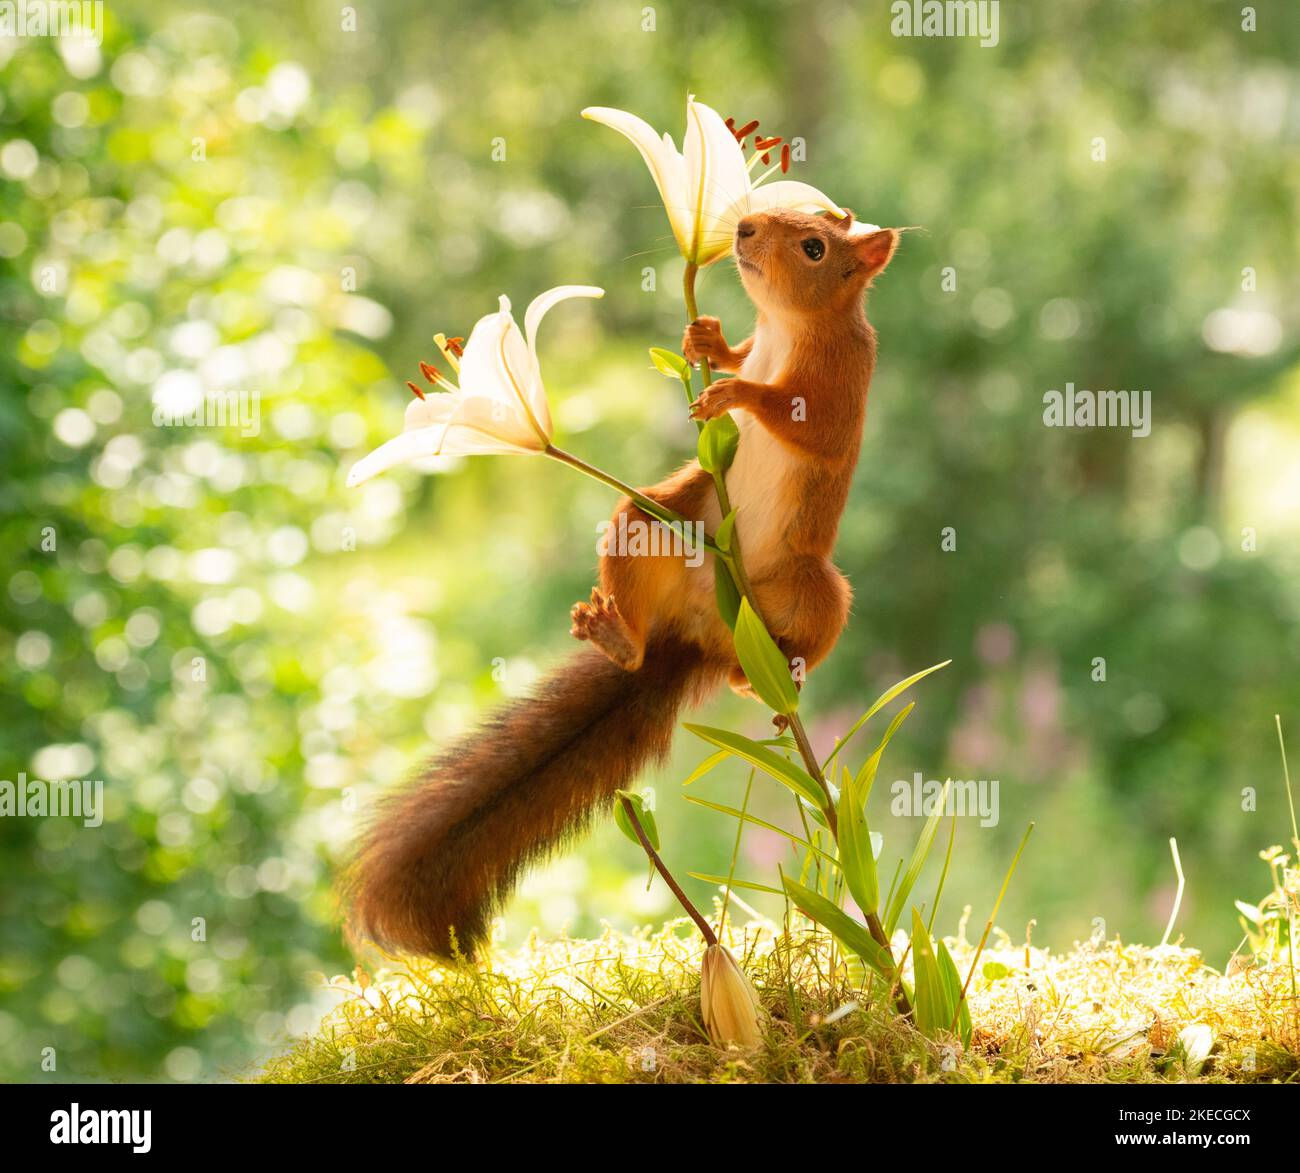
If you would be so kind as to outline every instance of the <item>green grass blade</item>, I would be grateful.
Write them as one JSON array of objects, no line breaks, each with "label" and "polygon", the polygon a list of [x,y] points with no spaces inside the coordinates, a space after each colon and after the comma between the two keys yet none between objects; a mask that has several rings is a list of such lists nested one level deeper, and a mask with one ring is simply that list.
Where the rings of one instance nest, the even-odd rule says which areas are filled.
[{"label": "green grass blade", "polygon": [[918,878],[932,846],[939,822],[943,816],[951,782],[950,778],[945,784],[935,810],[928,818],[923,828],[906,871],[900,884],[893,894],[885,924],[886,935],[892,935],[906,906],[908,897]]},{"label": "green grass blade", "polygon": [[935,919],[951,863],[955,840],[956,814],[954,809],[950,822],[950,834],[943,867],[936,890],[932,909],[928,925],[928,929],[933,935]]},{"label": "green grass blade", "polygon": [[[935,945],[939,976],[944,988],[945,1006],[955,1008],[957,1021],[956,1032],[960,1037],[965,1048],[970,1048],[973,1026],[968,1002],[964,999],[961,979],[948,949],[942,940],[936,940]],[[949,1012],[946,1025],[952,1022],[953,1015]]]}]

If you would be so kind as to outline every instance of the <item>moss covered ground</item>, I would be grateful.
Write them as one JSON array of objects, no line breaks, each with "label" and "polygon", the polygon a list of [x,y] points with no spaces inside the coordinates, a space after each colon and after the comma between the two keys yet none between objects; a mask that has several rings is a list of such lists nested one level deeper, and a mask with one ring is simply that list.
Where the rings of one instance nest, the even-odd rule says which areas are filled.
[{"label": "moss covered ground", "polygon": [[[1220,973],[1191,948],[1087,942],[1062,955],[1024,945],[997,931],[981,956],[968,991],[975,1028],[969,1051],[949,1039],[930,1040],[892,1013],[880,984],[873,987],[827,939],[799,921],[787,929],[756,920],[731,934],[730,947],[755,982],[765,1011],[763,1044],[749,1053],[712,1047],[701,1025],[699,999],[700,938],[685,921],[631,936],[610,930],[594,940],[532,940],[521,948],[457,966],[393,959],[371,974],[361,969],[328,982],[338,1002],[317,1031],[266,1065],[256,1079],[284,1083],[889,1082],[1300,1082],[1300,1017],[1290,959],[1236,959]],[[946,939],[962,976],[969,970],[975,947],[962,936]]]}]

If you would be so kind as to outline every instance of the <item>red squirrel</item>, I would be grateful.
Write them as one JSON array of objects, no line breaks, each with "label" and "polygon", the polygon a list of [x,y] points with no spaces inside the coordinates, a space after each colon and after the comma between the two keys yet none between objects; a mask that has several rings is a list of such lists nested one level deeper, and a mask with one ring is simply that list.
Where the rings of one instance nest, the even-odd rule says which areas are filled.
[{"label": "red squirrel", "polygon": [[[631,782],[646,763],[666,758],[679,708],[701,702],[726,679],[743,696],[749,692],[727,627],[716,609],[712,555],[691,565],[681,553],[621,554],[612,549],[600,558],[598,589],[572,609],[572,635],[590,644],[542,681],[531,696],[503,707],[479,729],[434,757],[411,785],[383,798],[347,879],[354,928],[384,946],[443,957],[471,954],[488,936],[491,919],[525,868],[586,827],[594,810]],[[864,313],[864,290],[889,262],[900,238],[898,229],[865,231],[851,219],[775,210],[744,216],[735,228],[734,255],[743,285],[758,311],[753,336],[732,348],[715,318],[699,317],[685,328],[683,354],[735,375],[709,385],[690,408],[697,421],[732,412],[741,436],[726,482],[756,607],[787,657],[810,670],[830,652],[848,619],[850,584],[829,560],[860,446],[877,341]],[[694,459],[644,495],[715,532],[721,517],[711,477]],[[652,520],[626,497],[615,508],[614,522],[648,527]]]}]

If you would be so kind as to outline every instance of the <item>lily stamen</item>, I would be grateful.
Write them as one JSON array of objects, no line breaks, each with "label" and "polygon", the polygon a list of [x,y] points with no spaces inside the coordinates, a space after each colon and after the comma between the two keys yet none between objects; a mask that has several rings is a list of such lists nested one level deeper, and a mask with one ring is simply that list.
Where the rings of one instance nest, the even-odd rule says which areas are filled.
[{"label": "lily stamen", "polygon": [[439,370],[427,362],[423,361],[419,363],[419,371],[425,379],[438,390],[443,392],[456,390],[455,385],[443,376]]},{"label": "lily stamen", "polygon": [[463,345],[464,339],[458,337],[449,339],[441,333],[434,334],[434,340],[444,358],[455,372],[460,372],[459,359],[463,352]]},{"label": "lily stamen", "polygon": [[755,151],[761,154],[762,161],[765,166],[770,164],[770,151],[783,141],[780,136],[765,138],[756,138],[754,143]]},{"label": "lily stamen", "polygon": [[745,139],[751,134],[755,132],[760,124],[758,119],[754,119],[747,123],[743,127],[737,128],[734,125],[734,118],[728,118],[725,123],[728,129],[731,130],[738,143],[743,147]]}]

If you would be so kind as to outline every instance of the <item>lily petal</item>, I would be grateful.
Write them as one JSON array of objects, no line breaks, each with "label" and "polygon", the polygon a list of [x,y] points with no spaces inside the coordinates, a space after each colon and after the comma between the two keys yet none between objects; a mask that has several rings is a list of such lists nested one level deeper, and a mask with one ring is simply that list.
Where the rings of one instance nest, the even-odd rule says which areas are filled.
[{"label": "lily petal", "polygon": [[435,454],[439,438],[444,429],[441,424],[404,433],[388,441],[356,463],[349,472],[346,483],[347,487],[354,487],[399,464]]},{"label": "lily petal", "polygon": [[577,285],[565,285],[554,288],[539,295],[530,303],[525,313],[524,332],[530,351],[536,360],[536,333],[542,319],[553,306],[564,300],[577,297],[602,298],[605,291],[600,287]]},{"label": "lily petal", "polygon": [[651,126],[639,117],[628,112],[606,107],[588,107],[581,112],[583,117],[611,128],[622,134],[637,147],[652,174],[679,245],[684,252],[689,247],[692,210],[690,197],[687,190],[686,165],[666,135],[662,139]]},{"label": "lily petal", "polygon": [[412,399],[408,404],[404,414],[403,431],[408,432],[431,426],[439,422],[445,422],[454,412],[454,394],[441,392],[426,396],[424,399]]},{"label": "lily petal", "polygon": [[531,454],[541,452],[547,442],[541,439],[528,420],[518,411],[508,412],[496,401],[479,397],[465,397],[457,404],[455,413],[441,427],[442,435],[435,450],[436,455]]},{"label": "lily petal", "polygon": [[701,264],[706,263],[706,255],[717,248],[719,234],[727,237],[722,253],[730,247],[729,231],[718,232],[717,221],[750,190],[751,183],[742,148],[721,117],[710,107],[694,100],[693,96],[688,99],[687,124],[684,151],[692,209],[691,257]]},{"label": "lily petal", "polygon": [[880,231],[880,226],[877,225],[855,220],[846,233],[850,237],[870,235]]},{"label": "lily petal", "polygon": [[525,313],[524,324],[524,336],[527,342],[530,361],[526,391],[533,416],[540,422],[548,438],[552,431],[552,427],[547,397],[541,375],[536,345],[538,329],[543,318],[553,306],[564,300],[580,297],[591,298],[603,298],[604,290],[598,287],[577,285],[566,285],[554,288],[539,295],[529,305]]},{"label": "lily petal", "polygon": [[[531,426],[532,407],[525,389],[531,385],[533,361],[512,317],[508,298],[501,297],[499,312],[482,317],[473,328],[460,360],[459,384],[461,397],[492,400],[499,408],[501,422],[519,420]],[[549,421],[538,420],[536,430],[545,422],[549,430]]]},{"label": "lily petal", "polygon": [[348,473],[346,487],[354,487],[398,465],[423,458],[480,455],[535,454],[541,451],[536,437],[530,428],[515,428],[519,438],[514,440],[497,419],[491,403],[485,399],[463,401],[446,420],[405,432],[380,446],[356,463]]},{"label": "lily petal", "polygon": [[720,219],[723,224],[729,224],[732,229],[743,215],[765,211],[774,208],[785,208],[807,212],[827,211],[840,218],[844,215],[843,210],[824,193],[808,184],[791,180],[779,180],[758,186],[735,202]]}]

